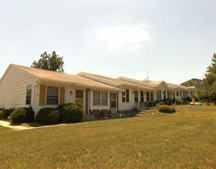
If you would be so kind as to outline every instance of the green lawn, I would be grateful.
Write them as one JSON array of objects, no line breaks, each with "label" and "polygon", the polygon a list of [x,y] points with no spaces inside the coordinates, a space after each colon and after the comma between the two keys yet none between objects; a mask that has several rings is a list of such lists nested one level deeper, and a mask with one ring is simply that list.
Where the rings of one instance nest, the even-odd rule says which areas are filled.
[{"label": "green lawn", "polygon": [[123,119],[107,120],[73,124],[42,128],[18,131],[14,131],[8,128],[0,127],[0,148],[1,152],[0,161],[0,169],[20,168],[21,169],[28,168],[35,169],[33,168],[53,169],[57,168],[62,169],[66,168],[70,169],[75,168],[108,168],[106,169],[115,168],[177,168],[216,168],[216,106],[178,106],[176,114],[151,113],[147,113],[141,117],[127,118]]}]

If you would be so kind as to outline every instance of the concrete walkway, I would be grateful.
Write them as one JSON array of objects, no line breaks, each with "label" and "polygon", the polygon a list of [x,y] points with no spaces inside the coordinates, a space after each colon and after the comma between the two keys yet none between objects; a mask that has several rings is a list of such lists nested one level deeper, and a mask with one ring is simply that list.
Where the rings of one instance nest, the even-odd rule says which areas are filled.
[{"label": "concrete walkway", "polygon": [[34,127],[26,127],[19,125],[10,124],[10,123],[6,121],[0,120],[0,126],[2,126],[10,128],[14,130],[22,130],[31,129]]}]

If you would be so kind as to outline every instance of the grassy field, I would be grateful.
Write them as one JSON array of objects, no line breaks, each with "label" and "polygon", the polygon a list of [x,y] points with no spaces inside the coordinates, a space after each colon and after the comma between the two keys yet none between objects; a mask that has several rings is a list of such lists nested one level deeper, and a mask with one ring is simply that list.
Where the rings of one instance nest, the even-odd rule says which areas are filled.
[{"label": "grassy field", "polygon": [[108,168],[106,169],[115,168],[171,168],[216,168],[216,106],[178,106],[176,114],[165,114],[157,112],[153,114],[147,113],[140,117],[110,120],[106,120],[49,127],[18,131],[14,131],[8,128],[0,127],[0,148],[1,152],[0,161],[1,169],[19,168],[22,169],[27,168],[60,169],[69,168]]}]

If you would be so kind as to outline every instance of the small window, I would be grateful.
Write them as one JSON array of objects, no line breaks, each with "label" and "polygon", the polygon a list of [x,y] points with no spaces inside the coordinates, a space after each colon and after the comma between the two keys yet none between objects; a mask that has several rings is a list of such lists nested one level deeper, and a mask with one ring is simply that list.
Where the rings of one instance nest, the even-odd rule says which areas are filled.
[{"label": "small window", "polygon": [[154,99],[153,94],[151,91],[150,95],[151,99],[149,99],[153,102]]},{"label": "small window", "polygon": [[141,103],[144,103],[144,92],[140,92],[141,96]]},{"label": "small window", "polygon": [[125,102],[126,100],[126,93],[124,92],[122,92],[122,102]]},{"label": "small window", "polygon": [[138,91],[135,91],[134,94],[135,103],[138,103]]},{"label": "small window", "polygon": [[150,96],[149,92],[146,92],[146,101],[150,101]]},{"label": "small window", "polygon": [[127,90],[124,92],[122,92],[122,102],[129,102],[129,89],[125,89]]},{"label": "small window", "polygon": [[94,91],[93,94],[93,105],[100,105],[100,91]]},{"label": "small window", "polygon": [[83,98],[83,90],[76,90],[76,98]]},{"label": "small window", "polygon": [[108,93],[106,92],[101,92],[101,105],[108,105]]},{"label": "small window", "polygon": [[57,87],[47,87],[47,104],[52,105],[58,105],[58,98],[59,88]]},{"label": "small window", "polygon": [[26,104],[29,105],[31,104],[31,99],[32,87],[30,86],[28,86],[26,92]]},{"label": "small window", "polygon": [[176,96],[180,96],[179,91],[176,91]]}]

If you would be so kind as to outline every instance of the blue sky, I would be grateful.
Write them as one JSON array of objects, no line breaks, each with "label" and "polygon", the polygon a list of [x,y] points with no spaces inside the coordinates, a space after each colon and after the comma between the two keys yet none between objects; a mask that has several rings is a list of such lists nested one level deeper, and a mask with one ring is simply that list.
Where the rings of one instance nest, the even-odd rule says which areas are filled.
[{"label": "blue sky", "polygon": [[64,69],[66,73],[72,74],[76,74],[81,71],[113,77],[123,76],[141,80],[146,78],[147,74],[146,70],[149,70],[149,78],[152,80],[163,80],[174,83],[180,83],[192,78],[198,78],[202,79],[207,67],[211,64],[212,55],[216,52],[216,0],[132,0],[90,0],[42,0],[2,0],[1,2],[0,57],[0,78],[10,63],[27,66],[31,66],[32,62],[39,59],[41,54],[45,51],[49,53],[56,51],[59,56],[64,56]]}]

